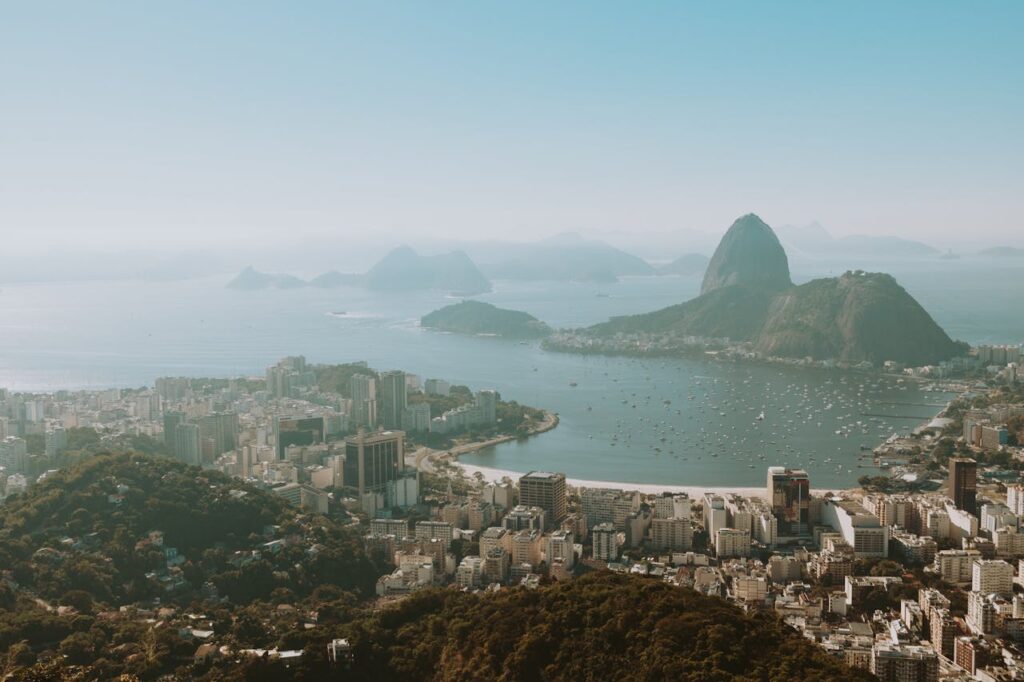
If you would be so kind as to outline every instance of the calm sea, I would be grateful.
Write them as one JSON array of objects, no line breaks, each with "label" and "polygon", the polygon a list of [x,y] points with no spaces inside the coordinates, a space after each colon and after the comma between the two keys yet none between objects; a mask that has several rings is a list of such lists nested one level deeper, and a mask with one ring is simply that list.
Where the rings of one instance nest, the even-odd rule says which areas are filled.
[{"label": "calm sea", "polygon": [[[477,388],[496,388],[504,397],[559,412],[563,421],[557,430],[525,442],[502,445],[466,458],[475,464],[518,471],[539,468],[562,471],[575,478],[684,485],[761,485],[768,464],[803,466],[809,470],[814,487],[845,487],[867,472],[859,449],[932,416],[948,396],[893,382],[821,372],[684,360],[592,357],[547,353],[530,344],[426,332],[418,328],[419,316],[453,301],[438,293],[380,294],[353,289],[241,292],[224,289],[228,277],[178,282],[106,282],[9,285],[0,290],[0,386],[15,390],[150,386],[156,377],[168,375],[211,376],[254,375],[284,355],[303,354],[313,363],[365,360],[378,369],[400,368],[424,377],[438,377]],[[895,271],[901,282],[954,337],[973,342],[1018,342],[1024,338],[1024,269],[975,263],[930,263]],[[698,279],[628,277],[615,285],[497,282],[495,292],[478,298],[531,313],[556,327],[584,326],[618,315],[655,309],[693,297],[699,289]],[[828,268],[806,269],[796,280],[829,273]]]}]

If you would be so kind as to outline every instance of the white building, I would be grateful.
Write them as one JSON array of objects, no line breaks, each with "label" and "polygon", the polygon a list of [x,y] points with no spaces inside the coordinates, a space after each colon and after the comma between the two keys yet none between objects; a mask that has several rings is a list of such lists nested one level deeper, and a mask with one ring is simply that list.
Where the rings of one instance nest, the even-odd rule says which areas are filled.
[{"label": "white building", "polygon": [[692,547],[693,532],[691,523],[688,518],[668,517],[670,518],[654,518],[650,525],[651,547],[657,549],[664,549],[676,551],[689,551]]},{"label": "white building", "polygon": [[574,537],[572,532],[567,530],[556,530],[549,536],[547,541],[546,560],[549,566],[553,564],[556,560],[561,562],[563,567],[567,570],[571,570],[575,564]]},{"label": "white building", "polygon": [[825,500],[821,507],[821,522],[843,535],[844,540],[853,548],[857,558],[888,557],[889,527],[883,526],[878,518],[850,500]]},{"label": "white building", "polygon": [[720,528],[715,535],[715,545],[716,553],[719,559],[731,557],[745,557],[750,555],[750,531],[727,528]]},{"label": "white building", "polygon": [[972,565],[972,591],[984,594],[1012,594],[1013,578],[1013,567],[1008,563],[999,559],[993,560],[976,559]]},{"label": "white building", "polygon": [[955,549],[953,550],[942,550],[937,553],[934,560],[934,569],[944,581],[954,584],[965,584],[972,581],[972,565],[975,560],[982,558],[979,550],[971,550]]}]

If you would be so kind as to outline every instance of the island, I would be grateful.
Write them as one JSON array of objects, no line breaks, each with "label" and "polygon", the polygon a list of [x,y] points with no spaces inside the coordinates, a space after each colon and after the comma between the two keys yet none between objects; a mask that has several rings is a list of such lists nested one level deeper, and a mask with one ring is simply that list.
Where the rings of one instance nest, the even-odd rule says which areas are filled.
[{"label": "island", "polygon": [[228,288],[253,291],[271,288],[288,289],[310,286],[318,288],[335,288],[345,286],[355,286],[377,291],[396,292],[438,290],[460,295],[474,295],[491,291],[491,283],[464,252],[458,251],[427,256],[421,255],[408,246],[401,246],[391,251],[364,274],[344,273],[334,270],[322,274],[308,281],[286,274],[262,273],[249,265],[227,284]]},{"label": "island", "polygon": [[227,288],[248,291],[264,290],[269,288],[286,289],[298,288],[305,286],[306,282],[292,275],[261,272],[248,265],[234,278],[227,284]]},{"label": "island", "polygon": [[551,328],[533,316],[525,312],[500,308],[488,303],[471,300],[466,300],[429,313],[421,319],[421,326],[428,329],[463,334],[496,336],[513,339],[533,339],[547,337],[551,332]]}]

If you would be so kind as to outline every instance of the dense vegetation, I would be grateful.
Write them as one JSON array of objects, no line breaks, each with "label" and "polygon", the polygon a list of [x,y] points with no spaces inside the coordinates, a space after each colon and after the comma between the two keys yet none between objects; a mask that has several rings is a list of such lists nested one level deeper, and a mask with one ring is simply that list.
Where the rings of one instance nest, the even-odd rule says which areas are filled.
[{"label": "dense vegetation", "polygon": [[[135,669],[108,651],[110,641],[137,641],[138,621],[121,622],[99,616],[126,606],[184,606],[206,602],[234,608],[275,599],[301,600],[328,585],[355,597],[370,595],[375,578],[384,571],[363,554],[361,535],[323,516],[303,516],[281,499],[221,474],[138,454],[96,454],[76,467],[52,475],[22,496],[10,497],[0,509],[0,567],[4,568],[0,592],[0,651],[22,642],[24,658],[56,651],[79,663],[107,656],[103,671]],[[173,636],[161,655],[149,657],[145,670],[170,670],[194,651],[194,644],[183,651]],[[229,610],[222,621],[224,634],[239,626]],[[151,531],[162,532],[162,544],[151,539]]]},{"label": "dense vegetation", "polygon": [[808,356],[877,363],[892,360],[915,366],[929,364],[967,353],[968,348],[951,340],[917,301],[889,275],[878,273],[849,272],[838,278],[826,278],[812,281],[784,292],[774,299],[769,309],[767,319],[757,338],[757,349],[769,355],[796,357]]},{"label": "dense vegetation", "polygon": [[343,628],[355,648],[352,676],[357,679],[463,680],[474,679],[534,680],[642,679],[649,680],[796,680],[873,679],[868,674],[846,668],[767,613],[746,614],[722,600],[646,578],[599,573],[533,590],[513,589],[482,595],[440,590],[419,594]]},{"label": "dense vegetation", "polygon": [[421,319],[421,326],[426,328],[464,334],[488,334],[517,339],[540,338],[550,334],[550,328],[532,315],[524,312],[499,308],[493,305],[483,302],[468,300],[433,311]]}]

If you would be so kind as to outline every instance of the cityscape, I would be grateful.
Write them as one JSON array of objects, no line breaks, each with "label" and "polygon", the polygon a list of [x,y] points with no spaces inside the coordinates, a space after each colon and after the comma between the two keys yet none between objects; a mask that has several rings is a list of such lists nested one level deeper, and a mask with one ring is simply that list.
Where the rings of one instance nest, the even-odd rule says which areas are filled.
[{"label": "cityscape", "polygon": [[[763,491],[708,488],[703,494],[573,485],[563,472],[532,471],[492,481],[461,469],[456,455],[504,438],[544,438],[550,414],[509,402],[491,389],[475,390],[397,370],[378,372],[361,362],[331,366],[309,364],[302,356],[283,358],[261,376],[224,380],[159,377],[151,388],[35,393],[0,393],[0,467],[4,499],[18,500],[91,453],[128,448],[234,478],[246,487],[279,497],[307,519],[325,515],[352,529],[383,571],[375,580],[374,593],[381,604],[434,588],[487,592],[518,585],[530,589],[603,571],[646,578],[727,600],[748,611],[768,610],[837,660],[885,679],[1009,679],[1024,667],[1024,595],[1014,593],[1024,566],[1024,483],[1018,482],[1024,456],[1024,395],[1016,376],[1021,354],[1018,346],[976,346],[949,382],[963,391],[934,418],[919,425],[911,436],[887,439],[872,454],[899,475],[863,476],[859,489],[818,491],[805,470],[768,465]],[[154,593],[173,598],[196,590],[182,565],[195,559],[165,543],[166,530],[156,525],[135,541],[162,551],[163,561],[144,574]],[[162,620],[179,624],[180,639],[195,646],[197,660],[245,655],[220,636],[211,620],[162,606]],[[240,570],[294,543],[312,552],[308,537],[280,537],[271,530],[257,549],[236,552],[226,560]],[[67,533],[32,555],[31,565],[67,560],[77,552],[90,552],[89,537]],[[152,623],[153,602],[147,598],[116,617]],[[345,637],[330,641],[330,660],[344,664],[353,653]],[[292,663],[304,650],[276,650],[270,640],[253,649]],[[3,578],[14,593],[32,594],[9,569]],[[117,506],[124,493],[118,485],[108,497]],[[201,587],[207,598],[220,594],[210,582]]]},{"label": "cityscape", "polygon": [[1024,680],[1024,123],[1024,2],[973,3],[609,2],[428,3],[78,2],[5,2],[0,21],[0,669],[0,682],[491,682],[834,682],[1007,682]]}]

